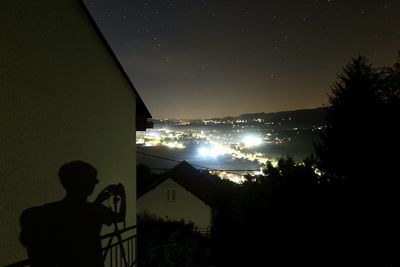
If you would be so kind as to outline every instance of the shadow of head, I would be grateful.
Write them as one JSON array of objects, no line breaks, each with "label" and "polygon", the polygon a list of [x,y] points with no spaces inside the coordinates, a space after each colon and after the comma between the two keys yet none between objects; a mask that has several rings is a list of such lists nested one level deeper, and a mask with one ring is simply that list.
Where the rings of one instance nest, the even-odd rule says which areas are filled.
[{"label": "shadow of head", "polygon": [[92,194],[95,186],[99,181],[97,178],[97,170],[93,166],[86,162],[77,160],[76,161],[72,161],[61,166],[58,173],[61,183],[69,195],[84,197],[88,196]]}]

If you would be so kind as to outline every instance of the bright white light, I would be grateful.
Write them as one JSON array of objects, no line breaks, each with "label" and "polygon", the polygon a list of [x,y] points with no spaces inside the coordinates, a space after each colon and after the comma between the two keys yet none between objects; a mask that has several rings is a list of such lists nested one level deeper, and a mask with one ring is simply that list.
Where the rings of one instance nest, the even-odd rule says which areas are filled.
[{"label": "bright white light", "polygon": [[208,158],[206,157],[216,158],[225,154],[226,152],[224,148],[222,146],[218,145],[214,145],[211,147],[202,147],[198,149],[198,154],[202,157]]},{"label": "bright white light", "polygon": [[156,130],[150,130],[147,132],[146,133],[147,136],[156,137],[160,137],[160,133],[161,135],[160,131]]},{"label": "bright white light", "polygon": [[158,146],[160,143],[161,142],[157,139],[153,140],[145,141],[145,142],[144,146],[149,147]]},{"label": "bright white light", "polygon": [[174,142],[162,142],[162,145],[172,148],[184,149],[185,147],[182,143]]},{"label": "bright white light", "polygon": [[209,153],[209,149],[205,147],[202,147],[198,149],[198,154],[202,157],[207,157]]},{"label": "bright white light", "polygon": [[264,175],[263,169],[261,166],[259,171],[254,171],[253,174],[256,175]]},{"label": "bright white light", "polygon": [[209,171],[210,173],[218,176],[222,179],[227,179],[233,182],[240,184],[244,182],[245,180],[243,176],[239,174],[227,173],[224,171]]},{"label": "bright white light", "polygon": [[243,141],[243,143],[247,146],[257,146],[261,144],[262,143],[262,139],[256,136],[252,135],[247,135],[249,136],[245,136],[242,141]]},{"label": "bright white light", "polygon": [[146,139],[142,138],[137,137],[136,142],[137,145],[144,145],[145,144],[145,140]]}]

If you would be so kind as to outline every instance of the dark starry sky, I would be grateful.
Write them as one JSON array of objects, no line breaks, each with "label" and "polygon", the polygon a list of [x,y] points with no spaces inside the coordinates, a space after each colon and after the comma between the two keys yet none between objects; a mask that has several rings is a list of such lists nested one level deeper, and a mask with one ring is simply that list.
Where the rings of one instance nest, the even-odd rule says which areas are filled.
[{"label": "dark starry sky", "polygon": [[317,107],[327,104],[327,94],[341,69],[351,58],[360,54],[369,58],[376,66],[393,65],[400,47],[400,0],[248,0],[244,1],[208,0],[177,1],[155,0],[85,0],[88,7],[139,92],[154,118],[208,118],[256,112],[269,112]]}]

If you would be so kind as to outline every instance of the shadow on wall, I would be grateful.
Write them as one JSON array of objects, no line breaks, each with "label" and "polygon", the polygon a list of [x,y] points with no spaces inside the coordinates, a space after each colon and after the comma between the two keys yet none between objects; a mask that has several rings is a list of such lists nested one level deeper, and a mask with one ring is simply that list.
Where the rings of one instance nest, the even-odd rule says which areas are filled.
[{"label": "shadow on wall", "polygon": [[[21,223],[22,229],[20,237],[22,244],[26,247],[32,266],[104,266],[102,252],[100,234],[103,223],[109,226],[113,223],[125,221],[126,206],[125,191],[122,184],[107,186],[97,197],[93,203],[87,202],[87,197],[92,194],[96,185],[99,181],[97,177],[97,171],[91,164],[81,161],[72,161],[61,166],[58,173],[62,185],[66,191],[65,199],[24,210],[21,216]],[[101,204],[113,196],[115,211]],[[117,202],[120,206],[117,212]]]}]

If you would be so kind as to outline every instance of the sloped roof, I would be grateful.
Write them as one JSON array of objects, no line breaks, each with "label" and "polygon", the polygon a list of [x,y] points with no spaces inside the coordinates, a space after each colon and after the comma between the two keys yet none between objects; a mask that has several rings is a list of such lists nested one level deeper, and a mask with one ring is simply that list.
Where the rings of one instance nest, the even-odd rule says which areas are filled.
[{"label": "sloped roof", "polygon": [[135,94],[136,100],[136,130],[146,130],[146,128],[152,128],[151,123],[147,122],[147,119],[152,117],[150,113],[136,89],[117,57],[114,52],[111,48],[108,42],[97,25],[95,21],[83,0],[79,0],[90,20],[97,33],[104,44],[109,53],[110,54],[123,75]]},{"label": "sloped roof", "polygon": [[183,161],[177,165],[169,171],[154,183],[143,191],[138,193],[137,199],[141,197],[158,186],[160,184],[169,178],[173,180],[211,207],[215,207],[218,201],[220,194],[218,184],[213,181],[204,175],[186,161]]}]

